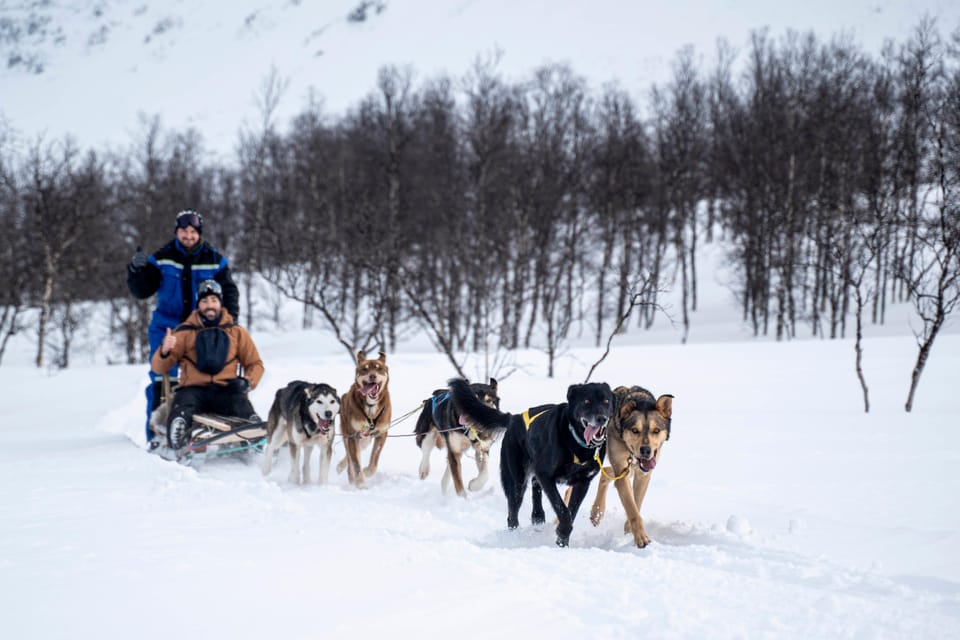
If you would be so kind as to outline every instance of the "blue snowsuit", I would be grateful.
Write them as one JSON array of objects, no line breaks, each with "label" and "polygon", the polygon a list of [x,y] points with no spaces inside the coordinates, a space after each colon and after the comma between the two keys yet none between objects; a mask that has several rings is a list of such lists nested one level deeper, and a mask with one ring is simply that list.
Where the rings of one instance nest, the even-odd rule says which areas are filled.
[{"label": "blue snowsuit", "polygon": [[[144,299],[157,293],[157,304],[149,324],[148,337],[151,357],[161,344],[168,328],[173,329],[186,319],[196,306],[197,287],[203,280],[214,279],[221,285],[223,292],[223,305],[234,318],[239,318],[239,292],[230,272],[227,259],[205,241],[189,253],[176,238],[150,256],[146,265],[139,270],[129,265],[127,279],[128,289],[135,298]],[[155,384],[163,375],[150,370],[150,384],[145,391],[147,399],[146,435],[148,442],[152,437],[149,420],[154,407]],[[175,366],[169,373],[173,378],[179,374]]]}]

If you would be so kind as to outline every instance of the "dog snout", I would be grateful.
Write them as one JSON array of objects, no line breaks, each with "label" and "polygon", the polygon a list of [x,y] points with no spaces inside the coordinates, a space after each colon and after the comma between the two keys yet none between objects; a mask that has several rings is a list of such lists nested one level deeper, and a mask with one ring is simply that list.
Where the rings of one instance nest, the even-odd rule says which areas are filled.
[{"label": "dog snout", "polygon": [[639,450],[639,454],[641,458],[647,459],[651,457],[652,453],[651,447],[647,446],[641,446]]}]

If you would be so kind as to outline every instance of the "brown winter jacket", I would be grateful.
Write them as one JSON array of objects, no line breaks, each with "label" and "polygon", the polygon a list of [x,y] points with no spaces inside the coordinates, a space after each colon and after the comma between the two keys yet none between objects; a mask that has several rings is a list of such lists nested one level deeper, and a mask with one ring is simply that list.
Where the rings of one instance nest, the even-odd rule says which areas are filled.
[{"label": "brown winter jacket", "polygon": [[188,324],[202,329],[203,324],[199,311],[195,309],[185,321],[174,330],[177,340],[176,344],[166,358],[160,355],[162,347],[157,349],[151,360],[151,367],[155,372],[166,373],[178,362],[180,367],[179,387],[213,384],[226,385],[229,380],[237,377],[237,365],[243,366],[243,375],[250,383],[251,389],[256,388],[264,372],[264,367],[257,349],[249,333],[242,327],[234,324],[233,317],[224,308],[219,325],[228,335],[230,344],[226,364],[220,372],[214,375],[210,375],[198,370],[193,363],[197,361],[196,343],[197,331],[185,328]]}]

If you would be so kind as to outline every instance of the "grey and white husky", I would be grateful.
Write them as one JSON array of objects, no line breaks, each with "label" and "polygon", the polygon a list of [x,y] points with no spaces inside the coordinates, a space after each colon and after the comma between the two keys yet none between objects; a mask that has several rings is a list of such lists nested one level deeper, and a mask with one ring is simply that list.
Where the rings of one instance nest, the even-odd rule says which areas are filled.
[{"label": "grey and white husky", "polygon": [[297,380],[278,390],[268,416],[267,441],[262,464],[262,472],[265,477],[272,469],[274,451],[288,443],[291,459],[290,482],[299,484],[311,482],[311,455],[314,447],[319,447],[319,465],[318,484],[325,484],[328,478],[333,449],[335,419],[340,410],[340,398],[335,388],[325,383],[311,383]]}]

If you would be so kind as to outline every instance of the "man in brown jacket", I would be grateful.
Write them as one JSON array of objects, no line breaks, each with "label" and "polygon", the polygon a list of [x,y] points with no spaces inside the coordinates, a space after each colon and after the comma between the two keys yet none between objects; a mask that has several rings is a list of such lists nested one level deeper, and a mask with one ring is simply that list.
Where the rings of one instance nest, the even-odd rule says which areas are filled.
[{"label": "man in brown jacket", "polygon": [[247,396],[247,392],[257,386],[264,372],[264,366],[253,340],[244,328],[235,324],[232,315],[223,308],[222,291],[220,284],[213,280],[206,280],[198,285],[197,308],[174,330],[167,329],[161,345],[151,359],[152,370],[163,374],[179,363],[180,381],[174,395],[168,426],[168,440],[172,448],[179,449],[187,443],[192,417],[195,413],[209,412],[260,420]]}]

